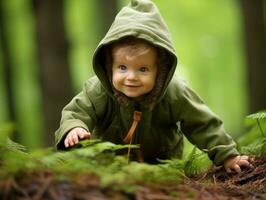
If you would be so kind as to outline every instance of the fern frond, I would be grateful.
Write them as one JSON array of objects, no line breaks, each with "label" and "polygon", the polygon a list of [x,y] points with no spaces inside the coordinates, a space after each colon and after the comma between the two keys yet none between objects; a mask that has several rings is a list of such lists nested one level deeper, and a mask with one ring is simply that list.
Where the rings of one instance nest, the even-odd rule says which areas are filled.
[{"label": "fern frond", "polygon": [[266,112],[257,112],[259,113],[255,113],[247,116],[247,118],[254,119],[262,119],[266,118]]},{"label": "fern frond", "polygon": [[[212,163],[205,152],[198,150],[196,146],[194,146],[185,164],[184,169],[186,176],[191,177],[200,175],[204,173],[210,169],[212,165]],[[199,151],[201,152],[198,152]]]},{"label": "fern frond", "polygon": [[80,142],[81,146],[81,147],[85,147],[94,146],[94,149],[99,149],[96,151],[102,152],[107,150],[114,151],[115,151],[127,148],[139,148],[139,145],[124,145],[116,144],[109,142],[103,142],[102,140],[96,139],[91,139],[89,140],[84,140]]},{"label": "fern frond", "polygon": [[158,164],[160,165],[167,166],[165,167],[173,168],[179,170],[184,170],[184,167],[186,162],[183,160],[179,159],[163,160],[159,160],[158,158],[158,161],[162,164]]},{"label": "fern frond", "polygon": [[12,134],[12,133],[16,128],[16,124],[12,122],[6,122],[8,123],[0,124],[1,126],[0,125],[0,130],[1,134],[3,132],[10,134],[8,135]]},{"label": "fern frond", "polygon": [[7,136],[6,141],[6,147],[8,150],[15,151],[19,151],[26,152],[27,148],[26,150],[26,147],[20,144],[13,141],[9,138]]},{"label": "fern frond", "polygon": [[80,147],[86,147],[91,146],[98,143],[103,142],[99,139],[84,139],[86,140],[82,140],[78,143],[82,146]]},{"label": "fern frond", "polygon": [[10,177],[21,171],[26,171],[45,168],[55,172],[58,178],[71,179],[71,180],[79,177],[86,173],[92,173],[99,176],[103,186],[107,185],[111,186],[115,185],[124,189],[128,190],[129,186],[132,189],[135,184],[139,182],[150,183],[155,183],[172,182],[177,183],[183,179],[184,170],[183,172],[184,162],[177,160],[173,160],[165,161],[159,164],[155,165],[133,162],[127,164],[126,156],[116,156],[115,151],[129,147],[138,148],[136,145],[116,145],[109,142],[91,141],[82,143],[83,148],[77,148],[70,151],[60,152],[54,152],[51,148],[25,153],[23,147],[13,141],[9,141],[6,149],[2,155],[0,167],[0,177]]},{"label": "fern frond", "polygon": [[261,156],[266,155],[266,138],[264,138],[259,140],[258,140],[254,142],[247,146],[241,147],[240,150],[241,153],[246,155]]},{"label": "fern frond", "polygon": [[[48,148],[44,149],[36,150],[30,153],[32,161],[35,160],[35,162],[33,162],[33,165],[38,165],[40,167],[53,168],[58,166],[59,165],[63,165],[65,160],[68,158],[66,153],[60,152],[54,152],[54,149],[52,148]],[[33,168],[33,166],[32,167],[29,168]],[[38,166],[34,166],[36,167]]]},{"label": "fern frond", "polygon": [[1,152],[1,164],[0,169],[1,175],[0,177],[4,177],[10,174],[14,174],[18,171],[25,170],[28,168],[26,166],[29,162],[30,164],[30,156],[29,154],[22,151],[15,150],[9,150],[7,151],[5,150]]},{"label": "fern frond", "polygon": [[0,147],[6,146],[6,141],[7,143],[6,138],[7,138],[14,132],[15,128],[15,124],[13,123],[6,123],[8,124],[1,125],[0,130]]},{"label": "fern frond", "polygon": [[256,121],[262,136],[265,138],[266,138],[266,135],[263,130],[262,127],[260,120],[265,119],[266,117],[266,112],[257,112],[259,113],[252,114],[246,117],[248,118],[255,119]]},{"label": "fern frond", "polygon": [[102,177],[102,185],[105,186],[115,184],[113,183],[120,184],[129,184],[142,182],[147,183],[165,183],[163,182],[171,183],[169,182],[175,183],[179,183],[183,178],[183,170],[181,169],[172,168],[165,164],[153,165],[145,163],[131,162],[128,164],[121,165],[119,170],[115,171],[112,172],[114,173],[107,173],[103,176]]}]

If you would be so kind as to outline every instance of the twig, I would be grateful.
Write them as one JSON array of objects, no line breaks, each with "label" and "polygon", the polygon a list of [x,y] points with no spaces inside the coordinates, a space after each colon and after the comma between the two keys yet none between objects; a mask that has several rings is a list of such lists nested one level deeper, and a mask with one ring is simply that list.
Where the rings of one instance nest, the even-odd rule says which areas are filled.
[{"label": "twig", "polygon": [[48,192],[49,192],[50,196],[51,196],[52,200],[55,200],[60,199],[59,195],[56,193],[54,188],[52,187],[51,187]]},{"label": "twig", "polygon": [[3,200],[7,200],[11,191],[12,191],[12,188],[14,188],[14,189],[22,194],[23,194],[23,196],[30,200],[31,199],[25,191],[23,191],[23,189],[19,187],[17,183],[15,181],[13,177],[10,177],[6,182],[5,186],[4,187],[4,191]]},{"label": "twig", "polygon": [[51,183],[53,179],[53,177],[49,176],[51,177],[47,177],[45,181],[44,179],[44,183],[38,192],[34,197],[33,199],[36,200],[40,199],[45,192],[47,190]]}]

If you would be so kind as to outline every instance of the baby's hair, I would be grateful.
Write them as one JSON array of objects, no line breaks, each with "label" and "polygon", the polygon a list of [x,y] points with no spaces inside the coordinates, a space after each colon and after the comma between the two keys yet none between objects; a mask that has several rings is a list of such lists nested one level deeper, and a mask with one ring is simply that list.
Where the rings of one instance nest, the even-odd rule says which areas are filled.
[{"label": "baby's hair", "polygon": [[157,48],[152,45],[146,41],[145,40],[130,36],[122,39],[118,41],[113,43],[111,46],[111,53],[114,54],[116,49],[125,47],[128,54],[133,56],[136,55],[140,55],[146,51],[146,50],[150,49],[154,49],[156,52],[157,54]]}]

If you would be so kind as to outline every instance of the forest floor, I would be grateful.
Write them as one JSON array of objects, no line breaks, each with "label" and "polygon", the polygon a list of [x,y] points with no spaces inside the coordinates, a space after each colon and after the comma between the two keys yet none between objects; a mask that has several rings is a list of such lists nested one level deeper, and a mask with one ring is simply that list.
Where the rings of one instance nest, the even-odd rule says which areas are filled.
[{"label": "forest floor", "polygon": [[173,200],[177,199],[186,200],[250,200],[266,200],[266,157],[261,157],[254,160],[254,169],[243,169],[241,174],[233,173],[226,173],[223,168],[214,168],[202,176],[197,178],[189,178],[185,177],[183,183],[178,185],[174,184],[144,184],[140,183],[132,190],[127,192],[113,186],[101,187],[99,178],[95,175],[87,174],[75,179],[77,181],[58,180],[52,171],[39,170],[26,174],[20,174],[19,177],[14,177],[0,182],[0,191],[1,199],[6,200]]}]

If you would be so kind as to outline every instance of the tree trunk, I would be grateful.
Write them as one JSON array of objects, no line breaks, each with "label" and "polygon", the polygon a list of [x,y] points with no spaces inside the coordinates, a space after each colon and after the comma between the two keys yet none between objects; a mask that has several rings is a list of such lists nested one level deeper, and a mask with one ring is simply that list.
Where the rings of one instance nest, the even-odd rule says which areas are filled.
[{"label": "tree trunk", "polygon": [[266,108],[266,61],[265,63],[266,55],[266,41],[265,28],[263,8],[264,9],[263,0],[240,0],[242,5],[242,9],[244,20],[245,36],[246,50],[246,54],[248,69],[249,99],[250,97],[249,108],[249,112],[253,113]]},{"label": "tree trunk", "polygon": [[[5,7],[4,9],[3,1],[0,1],[0,43],[2,51],[3,74],[5,85],[6,99],[3,101],[6,101],[8,107],[7,109],[8,113],[8,117],[7,115],[8,121],[9,121],[13,123],[17,123],[17,119],[15,109],[15,102],[13,88],[13,69],[14,69],[12,65],[11,58],[11,51],[9,43],[9,39],[7,34],[4,12]],[[12,138],[16,141],[20,140],[19,139],[17,130],[13,130],[15,131],[12,134]]]},{"label": "tree trunk", "polygon": [[50,145],[54,144],[54,132],[59,126],[62,108],[69,102],[72,97],[72,87],[69,67],[67,55],[68,53],[68,47],[65,32],[63,14],[63,0],[33,0],[36,16],[37,38],[38,43],[39,63],[41,86],[43,109],[45,121],[45,132],[46,144]]},{"label": "tree trunk", "polygon": [[99,13],[100,14],[99,18],[100,18],[99,24],[101,24],[101,31],[100,36],[101,38],[105,35],[112,23],[117,13],[118,7],[118,1],[116,0],[98,0],[97,2],[99,10],[98,14]]}]

